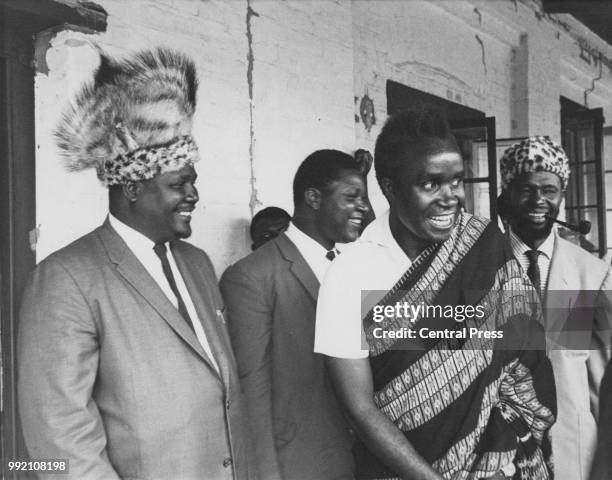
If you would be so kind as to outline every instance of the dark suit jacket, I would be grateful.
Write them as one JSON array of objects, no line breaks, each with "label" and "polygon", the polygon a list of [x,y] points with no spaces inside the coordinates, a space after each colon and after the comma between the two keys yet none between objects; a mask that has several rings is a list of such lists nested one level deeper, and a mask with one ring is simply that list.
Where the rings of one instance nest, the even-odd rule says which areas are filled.
[{"label": "dark suit jacket", "polygon": [[350,478],[352,470],[351,441],[326,374],[322,355],[313,353],[316,305],[319,284],[314,274],[295,246],[283,233],[228,269],[221,279],[221,290],[227,306],[229,330],[238,365],[239,374],[246,401],[260,475],[261,479],[314,480]]},{"label": "dark suit jacket", "polygon": [[184,242],[173,243],[173,252],[205,331],[221,373],[216,372],[193,332],[150,275],[107,221],[104,225],[50,256],[37,267],[24,293],[19,328],[18,351],[19,380],[18,384],[19,406],[26,444],[31,458],[69,458],[70,479],[249,479],[242,401],[234,358],[221,312],[223,308],[212,265],[204,252]]}]

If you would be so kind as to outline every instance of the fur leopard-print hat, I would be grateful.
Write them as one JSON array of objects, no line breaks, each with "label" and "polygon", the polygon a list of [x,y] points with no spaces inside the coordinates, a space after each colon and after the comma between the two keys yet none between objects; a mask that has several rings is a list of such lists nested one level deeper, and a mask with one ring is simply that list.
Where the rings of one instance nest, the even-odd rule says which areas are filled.
[{"label": "fur leopard-print hat", "polygon": [[506,190],[514,179],[522,174],[541,171],[554,173],[560,177],[562,185],[562,189],[566,190],[569,179],[569,161],[562,147],[555,142],[551,140],[546,136],[535,136],[523,140],[506,149],[500,161],[500,170],[502,185],[502,190]]},{"label": "fur leopard-print hat", "polygon": [[64,112],[55,134],[57,144],[69,170],[77,171],[95,167],[99,179],[105,186],[120,185],[130,181],[139,181],[149,179],[161,173],[177,170],[198,160],[197,146],[190,134],[196,101],[197,80],[195,66],[192,60],[180,53],[166,49],[139,52],[132,58],[116,61],[100,51],[100,64],[91,83],[84,86],[74,101]]}]

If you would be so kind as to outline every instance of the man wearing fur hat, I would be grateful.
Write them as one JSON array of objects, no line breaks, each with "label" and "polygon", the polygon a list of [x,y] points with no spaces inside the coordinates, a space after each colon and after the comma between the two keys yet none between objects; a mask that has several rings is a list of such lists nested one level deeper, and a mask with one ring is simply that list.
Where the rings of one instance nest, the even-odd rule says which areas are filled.
[{"label": "man wearing fur hat", "polygon": [[140,53],[132,59],[116,62],[103,57],[93,83],[85,87],[64,115],[56,133],[59,146],[72,170],[95,167],[100,180],[109,190],[109,214],[102,226],[48,257],[36,268],[23,297],[19,329],[19,405],[25,440],[30,457],[68,459],[70,479],[148,478],[155,479],[250,479],[246,458],[247,446],[237,374],[223,316],[223,309],[213,268],[205,252],[181,240],[191,234],[190,218],[198,200],[194,164],[198,159],[197,148],[190,134],[197,84],[193,61],[173,51],[158,50]]},{"label": "man wearing fur hat", "polygon": [[[530,137],[508,148],[501,159],[502,200],[509,227],[509,235],[513,253],[541,295],[549,338],[549,354],[555,377],[558,407],[557,421],[551,430],[555,478],[563,480],[587,480],[596,448],[599,386],[609,355],[609,323],[612,318],[612,308],[606,295],[612,288],[612,277],[608,265],[579,247],[561,238],[553,228],[569,179],[569,162],[562,148],[547,137]],[[571,309],[580,293],[592,297],[591,309],[581,311],[580,326],[570,320]]]}]

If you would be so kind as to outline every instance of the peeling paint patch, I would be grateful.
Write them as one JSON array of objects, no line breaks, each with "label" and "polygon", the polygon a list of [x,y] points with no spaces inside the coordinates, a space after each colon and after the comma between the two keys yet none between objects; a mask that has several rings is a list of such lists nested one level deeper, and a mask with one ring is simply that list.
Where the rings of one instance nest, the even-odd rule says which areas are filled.
[{"label": "peeling paint patch", "polygon": [[[46,54],[51,47],[51,43],[60,32],[67,30],[89,34],[94,33],[94,31],[87,27],[83,27],[74,25],[64,24],[47,29],[37,33],[35,36],[34,57],[34,67],[36,72],[45,75],[49,75],[49,68],[46,59]],[[69,39],[64,43],[70,47],[79,47],[89,42],[85,40],[77,39]]]},{"label": "peeling paint patch", "polygon": [[246,35],[248,44],[247,63],[247,76],[249,99],[249,114],[250,128],[249,132],[250,138],[249,149],[250,171],[250,182],[251,192],[249,204],[251,215],[253,217],[257,205],[262,205],[258,198],[258,194],[256,186],[256,181],[254,165],[254,144],[255,140],[254,125],[253,71],[254,67],[253,39],[251,23],[253,17],[259,17],[259,14],[252,9],[251,4],[251,0],[247,0],[246,27]]},{"label": "peeling paint patch", "polygon": [[71,38],[65,41],[64,44],[68,47],[76,48],[81,47],[87,44],[88,44],[88,42],[84,40]]},{"label": "peeling paint patch", "polygon": [[29,236],[29,242],[31,250],[34,252],[36,251],[36,247],[40,236],[40,229],[41,225],[39,224],[38,226],[31,230],[30,229]]}]

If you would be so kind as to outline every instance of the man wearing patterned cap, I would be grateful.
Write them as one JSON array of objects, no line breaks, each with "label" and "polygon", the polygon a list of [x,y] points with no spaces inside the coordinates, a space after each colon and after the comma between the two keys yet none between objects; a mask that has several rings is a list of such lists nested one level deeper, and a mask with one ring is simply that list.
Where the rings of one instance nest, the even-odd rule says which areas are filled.
[{"label": "man wearing patterned cap", "polygon": [[[609,354],[609,331],[607,326],[612,316],[610,304],[604,296],[612,287],[612,277],[606,264],[579,247],[561,238],[552,228],[569,181],[569,162],[562,148],[547,137],[530,137],[508,148],[501,159],[502,196],[509,226],[509,236],[514,255],[541,294],[549,336],[549,354],[555,376],[558,407],[557,421],[551,430],[556,480],[587,480],[593,461],[597,438],[598,396],[600,383]],[[595,307],[588,309],[588,316],[582,313],[578,330],[569,327],[570,308],[579,291],[592,294]]]},{"label": "man wearing patterned cap", "polygon": [[213,268],[205,252],[181,240],[191,235],[191,215],[198,200],[193,163],[198,160],[196,145],[190,135],[197,83],[193,61],[173,51],[161,50],[137,54],[133,59],[116,62],[103,57],[93,83],[85,87],[65,113],[56,132],[58,143],[70,169],[96,168],[98,177],[109,190],[109,214],[103,225],[48,257],[36,268],[23,297],[19,329],[19,406],[25,440],[30,457],[68,459],[70,479],[152,478],[159,479],[251,479],[246,461],[247,446],[238,381]]}]

